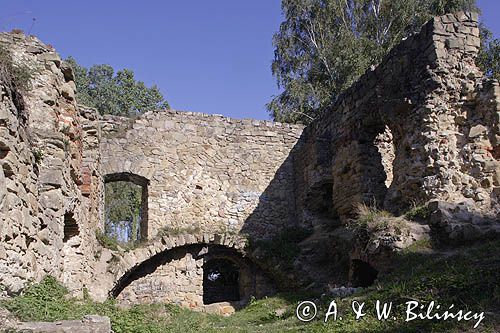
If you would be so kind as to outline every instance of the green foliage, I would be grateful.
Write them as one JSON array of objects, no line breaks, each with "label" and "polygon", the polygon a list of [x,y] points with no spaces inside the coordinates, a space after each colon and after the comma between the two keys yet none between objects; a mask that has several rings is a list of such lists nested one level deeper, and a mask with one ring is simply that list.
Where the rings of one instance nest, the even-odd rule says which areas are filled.
[{"label": "green foliage", "polygon": [[255,258],[257,263],[261,266],[263,270],[268,272],[281,288],[287,290],[295,287],[288,274],[293,273],[294,266],[294,261],[300,253],[299,243],[311,235],[313,231],[300,227],[286,228],[282,232],[267,240],[259,240],[255,241],[251,240],[247,243],[247,252],[250,252]]},{"label": "green foliage", "polygon": [[118,333],[147,332],[164,332],[167,328],[167,310],[172,306],[160,305],[155,305],[135,306],[126,310],[119,309],[113,301],[109,301],[102,303],[93,303],[88,296],[82,300],[78,300],[69,296],[66,288],[64,287],[52,277],[46,276],[42,281],[27,288],[23,294],[10,300],[4,301],[0,304],[24,321],[51,321],[81,319],[84,315],[93,314],[105,315],[111,318],[112,325],[114,332]]},{"label": "green foliage", "polygon": [[349,222],[352,225],[356,225],[366,227],[372,229],[377,229],[382,227],[386,222],[386,220],[392,218],[393,216],[392,214],[386,211],[380,210],[374,207],[368,206],[364,204],[360,204],[357,208],[357,218]]},{"label": "green foliage", "polygon": [[308,123],[317,116],[318,112],[328,106],[338,95],[352,84],[370,65],[379,63],[385,54],[402,39],[420,28],[422,24],[433,16],[460,10],[476,10],[475,0],[349,0],[345,1],[331,0],[282,0],[282,10],[285,18],[273,40],[275,48],[275,58],[272,64],[272,71],[282,92],[273,98],[267,106],[274,119],[278,121]]},{"label": "green foliage", "polygon": [[413,221],[424,221],[428,219],[430,215],[431,211],[429,210],[428,206],[424,204],[418,205],[419,204],[414,204],[409,211],[405,213],[405,217]]},{"label": "green foliage", "polygon": [[100,244],[102,246],[111,250],[116,251],[118,250],[119,243],[118,242],[115,238],[109,236],[97,229],[96,234],[96,238]]},{"label": "green foliage", "polygon": [[127,181],[110,182],[105,184],[105,234],[108,236],[125,245],[141,240],[140,230],[142,203],[142,187],[131,182]]},{"label": "green foliage", "polygon": [[402,253],[406,254],[411,253],[418,253],[432,250],[433,246],[431,239],[421,239],[415,241],[407,247],[402,250]]},{"label": "green foliage", "polygon": [[13,60],[12,56],[9,50],[0,44],[0,81],[14,91],[25,92],[31,89],[31,81],[33,77],[34,70],[27,66],[22,64],[16,64]]},{"label": "green foliage", "polygon": [[299,227],[295,227],[293,228],[287,228],[269,240],[260,240],[252,242],[249,245],[251,249],[259,249],[259,259],[263,260],[267,259],[271,259],[281,266],[288,268],[292,268],[294,259],[298,256],[300,252],[299,243],[308,237],[312,234],[311,230]]},{"label": "green foliage", "polygon": [[500,38],[494,38],[491,32],[483,25],[480,26],[481,38],[481,50],[476,61],[477,64],[486,75],[487,76],[500,81]]},{"label": "green foliage", "polygon": [[33,151],[33,155],[35,160],[35,164],[39,165],[42,161],[44,157],[44,153],[42,149],[34,149]]},{"label": "green foliage", "polygon": [[348,226],[358,234],[366,234],[373,236],[381,232],[388,232],[395,233],[400,235],[407,230],[406,222],[403,218],[394,216],[390,213],[376,208],[362,204],[357,207],[357,218],[350,220]]},{"label": "green foliage", "polygon": [[388,235],[409,235],[410,230],[407,221],[402,217],[396,217],[387,211],[379,210],[376,208],[362,204],[357,207],[357,217],[349,221],[348,226],[354,233],[357,239],[363,243],[367,244],[375,242],[375,243],[379,242],[379,238]]},{"label": "green foliage", "polygon": [[89,106],[97,108],[101,114],[109,114],[129,117],[136,116],[148,111],[166,108],[169,108],[169,104],[163,97],[156,85],[149,88],[145,86],[144,82],[135,80],[133,71],[129,69],[120,70],[115,73],[114,69],[109,65],[94,65],[88,69],[78,64],[74,58],[70,57],[65,60],[73,69],[77,91],[77,98],[79,102]]},{"label": "green foliage", "polygon": [[10,301],[3,304],[7,309],[23,320],[41,320],[54,321],[60,319],[66,319],[70,317],[71,309],[70,303],[65,297],[68,293],[67,289],[63,286],[53,277],[47,276],[38,284],[34,284],[25,289],[22,295],[17,297]]}]

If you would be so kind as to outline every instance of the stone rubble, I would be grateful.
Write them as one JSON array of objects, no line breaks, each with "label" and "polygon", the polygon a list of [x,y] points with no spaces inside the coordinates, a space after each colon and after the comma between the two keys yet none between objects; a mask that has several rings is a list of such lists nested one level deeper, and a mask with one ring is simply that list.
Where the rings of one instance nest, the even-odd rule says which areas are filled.
[{"label": "stone rubble", "polygon": [[[257,272],[260,264],[245,251],[247,241],[268,239],[288,228],[302,227],[317,230],[314,238],[301,244],[309,247],[302,258],[315,258],[314,243],[324,240],[332,258],[341,259],[335,251],[346,250],[345,243],[352,240],[343,230],[359,204],[373,205],[399,216],[414,203],[426,205],[431,212],[428,227],[443,240],[457,243],[498,236],[500,229],[500,87],[498,82],[486,79],[474,63],[480,45],[477,13],[455,13],[432,19],[416,34],[404,40],[390,52],[378,66],[370,69],[312,124],[307,127],[247,119],[237,120],[217,115],[169,110],[149,112],[135,119],[105,116],[76,102],[74,76],[71,69],[52,48],[33,37],[15,33],[0,33],[0,44],[10,50],[15,62],[29,65],[33,70],[32,88],[19,99],[10,86],[0,82],[0,282],[4,296],[17,295],[31,281],[38,281],[48,273],[64,283],[74,295],[81,296],[85,287],[96,300],[104,300],[111,294],[125,303],[156,301],[155,296],[190,307],[204,308],[201,278],[204,256],[218,255],[230,258],[254,273],[244,276],[258,287],[244,292],[262,295],[275,288],[264,272]],[[104,185],[106,181],[120,179],[140,183],[144,188],[144,243],[136,249],[114,251],[101,246],[95,234],[104,229]],[[327,277],[330,266],[320,262],[302,263],[295,262],[296,276]],[[181,256],[166,262],[157,259],[171,256],[175,252]],[[400,247],[407,241],[395,239],[391,246]],[[226,305],[222,305],[213,311],[232,312]],[[328,229],[335,229],[338,234],[326,235]],[[164,236],[166,229],[176,233]],[[354,258],[352,253],[339,254]],[[153,283],[160,276],[161,283]]]}]

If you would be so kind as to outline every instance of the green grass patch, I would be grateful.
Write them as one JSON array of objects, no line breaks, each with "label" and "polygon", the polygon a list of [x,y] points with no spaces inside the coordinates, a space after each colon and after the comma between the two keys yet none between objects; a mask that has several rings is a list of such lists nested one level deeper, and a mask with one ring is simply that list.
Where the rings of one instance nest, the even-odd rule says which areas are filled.
[{"label": "green grass patch", "polygon": [[119,251],[120,249],[124,251],[130,251],[144,245],[149,244],[149,241],[134,240],[136,241],[120,242],[115,238],[106,234],[99,230],[96,233],[96,238],[100,245],[104,247],[113,251]]},{"label": "green grass patch", "polygon": [[413,204],[411,208],[404,214],[407,219],[414,221],[423,221],[427,220],[430,216],[431,212],[427,205],[423,204]]},{"label": "green grass patch", "polygon": [[293,260],[299,255],[300,251],[299,243],[313,233],[310,230],[299,227],[294,228],[287,228],[269,240],[258,240],[249,242],[249,249],[254,250],[258,249],[258,259],[276,261],[275,264],[279,264],[281,268],[288,269],[293,268]]},{"label": "green grass patch", "polygon": [[282,290],[296,289],[297,287],[294,281],[289,278],[289,274],[293,273],[294,267],[294,262],[300,253],[299,243],[311,235],[313,231],[301,227],[287,228],[270,239],[264,240],[248,240],[246,252],[251,253],[255,261],[264,271],[268,272],[273,279]]},{"label": "green grass patch", "polygon": [[108,249],[115,251],[117,251],[120,244],[119,243],[116,239],[107,235],[98,229],[96,232],[96,238],[100,245]]}]

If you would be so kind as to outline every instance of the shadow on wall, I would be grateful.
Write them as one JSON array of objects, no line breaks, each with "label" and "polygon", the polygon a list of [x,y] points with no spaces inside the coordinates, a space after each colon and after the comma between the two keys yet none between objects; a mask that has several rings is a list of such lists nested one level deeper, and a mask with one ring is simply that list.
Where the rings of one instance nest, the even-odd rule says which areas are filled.
[{"label": "shadow on wall", "polygon": [[[274,277],[264,272],[264,267],[257,258],[251,255],[245,255],[226,246],[200,243],[195,245],[176,247],[159,253],[136,266],[119,279],[109,294],[122,302],[139,303],[155,301],[176,302],[192,308],[217,302],[227,301],[237,308],[248,301],[252,295],[259,298],[273,293],[276,288]],[[292,228],[298,225],[295,203],[294,160],[301,144],[298,143],[279,168],[265,190],[260,196],[257,206],[244,222],[241,233],[253,240],[270,238],[278,234],[285,228]],[[109,175],[107,181],[132,180],[133,175],[125,174]],[[222,280],[215,279],[218,272]],[[239,193],[244,196],[245,192]]]}]

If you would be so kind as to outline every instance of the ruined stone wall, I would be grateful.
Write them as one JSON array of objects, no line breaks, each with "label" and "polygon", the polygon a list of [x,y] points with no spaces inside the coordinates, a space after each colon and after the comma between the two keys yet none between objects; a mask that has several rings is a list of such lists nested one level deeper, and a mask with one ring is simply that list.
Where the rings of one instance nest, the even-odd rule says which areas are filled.
[{"label": "ruined stone wall", "polygon": [[[219,116],[174,111],[149,113],[135,120],[113,117],[101,118],[97,111],[76,104],[74,78],[71,70],[50,47],[31,37],[20,34],[2,34],[0,41],[13,54],[16,63],[26,65],[33,70],[32,87],[20,94],[3,84],[0,125],[0,219],[0,283],[10,295],[19,292],[28,281],[37,281],[47,274],[53,275],[78,295],[86,287],[95,298],[103,301],[125,272],[116,275],[110,274],[112,263],[127,253],[103,248],[96,238],[96,232],[104,228],[104,183],[109,175],[132,174],[147,180],[147,237],[145,246],[155,240],[160,229],[164,234],[187,231],[201,235],[227,232],[235,234],[241,231],[249,236],[266,237],[295,222],[293,163],[288,156],[301,134],[302,126],[247,120],[235,120]],[[168,295],[171,299],[189,301],[189,291],[176,290]],[[187,270],[189,284],[198,285],[191,279],[200,275]],[[198,298],[204,293],[198,288],[196,294]],[[179,286],[183,280],[179,278],[174,283]],[[180,261],[187,262],[187,255]]]},{"label": "ruined stone wall", "polygon": [[82,127],[82,119],[74,99],[74,85],[72,73],[53,50],[36,39],[19,34],[0,34],[0,44],[12,53],[15,63],[27,65],[32,73],[31,87],[20,95],[3,82],[0,86],[2,92],[0,104],[0,282],[9,294],[19,292],[28,280],[37,281],[47,274],[53,275],[67,284],[70,289],[81,291],[91,276],[95,245],[94,229],[98,222],[98,211],[90,206],[80,187],[84,185],[81,172],[84,165],[93,170],[95,162],[82,150],[90,148],[88,139],[93,135],[89,128]]},{"label": "ruined stone wall", "polygon": [[293,193],[294,187],[293,162],[289,155],[301,134],[302,126],[251,120],[237,120],[215,115],[173,111],[149,112],[135,120],[106,116],[102,122],[103,136],[101,145],[102,151],[102,171],[104,175],[131,173],[145,178],[149,182],[147,191],[148,238],[153,238],[163,228],[178,230],[194,229],[203,232],[243,232],[251,236],[264,237],[271,235],[285,226],[294,224],[295,214]]},{"label": "ruined stone wall", "polygon": [[[404,40],[390,52],[378,66],[370,69],[325,112],[308,127],[252,120],[237,120],[215,115],[174,111],[149,112],[136,119],[97,115],[97,111],[75,104],[73,73],[52,49],[34,38],[18,34],[0,34],[0,43],[12,51],[16,62],[28,64],[33,70],[32,88],[20,95],[4,82],[0,84],[0,282],[9,294],[19,292],[27,282],[51,273],[77,294],[86,286],[99,301],[105,299],[110,291],[124,302],[168,300],[197,307],[202,296],[200,252],[206,244],[229,248],[244,248],[244,237],[267,238],[301,222],[307,226],[340,225],[353,215],[356,204],[367,202],[399,214],[411,204],[435,200],[448,203],[453,214],[433,215],[430,222],[439,224],[446,219],[448,234],[471,234],[471,228],[456,229],[452,224],[459,220],[469,227],[479,220],[498,220],[500,188],[500,88],[498,82],[485,80],[474,63],[479,45],[478,15],[458,13],[433,19],[418,33]],[[147,187],[144,243],[132,251],[103,249],[98,243],[95,232],[104,228],[104,182],[121,178],[138,180]],[[310,239],[307,260],[320,256],[312,251],[335,243],[323,229],[317,228]],[[343,228],[330,228],[342,233],[342,245],[331,249],[345,249],[350,236]],[[324,262],[317,262],[309,275],[318,281]],[[170,251],[182,251],[178,258],[163,262]],[[199,251],[181,250],[185,245],[202,247]],[[130,279],[144,267],[147,274]],[[244,260],[244,253],[238,253],[233,260]],[[255,288],[249,294],[258,294],[262,288]],[[256,268],[247,262],[240,267]],[[262,280],[252,273],[254,283]]]},{"label": "ruined stone wall", "polygon": [[494,216],[499,213],[499,173],[498,82],[486,82],[474,62],[480,43],[476,14],[457,13],[435,18],[422,27],[421,32],[404,40],[389,53],[378,66],[370,69],[325,112],[304,131],[304,148],[296,165],[297,209],[304,223],[309,224],[316,219],[314,211],[307,205],[311,194],[322,184],[328,184],[330,190],[325,199],[342,219],[352,216],[357,203],[374,204],[397,213],[414,203],[420,203],[434,199],[457,203],[464,203],[479,213]]}]

